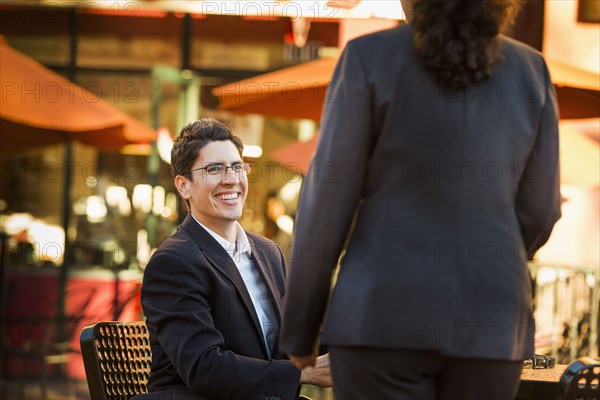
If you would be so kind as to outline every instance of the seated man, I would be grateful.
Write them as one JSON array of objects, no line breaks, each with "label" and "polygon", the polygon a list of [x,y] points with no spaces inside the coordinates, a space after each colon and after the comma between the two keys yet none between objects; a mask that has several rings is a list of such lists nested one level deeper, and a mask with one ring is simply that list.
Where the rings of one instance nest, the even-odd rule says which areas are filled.
[{"label": "seated man", "polygon": [[238,137],[232,135],[229,127],[213,119],[203,119],[184,127],[172,150],[172,172],[177,190],[188,206],[190,212],[177,231],[160,246],[151,259],[145,271],[141,293],[142,305],[149,329],[152,352],[152,366],[148,385],[150,393],[135,398],[150,399],[296,399],[301,382],[331,387],[328,356],[320,356],[315,367],[301,372],[277,349],[282,299],[285,293],[285,268],[283,254],[274,243],[258,235],[244,231],[238,221],[247,195],[250,166],[242,161],[243,145]]}]

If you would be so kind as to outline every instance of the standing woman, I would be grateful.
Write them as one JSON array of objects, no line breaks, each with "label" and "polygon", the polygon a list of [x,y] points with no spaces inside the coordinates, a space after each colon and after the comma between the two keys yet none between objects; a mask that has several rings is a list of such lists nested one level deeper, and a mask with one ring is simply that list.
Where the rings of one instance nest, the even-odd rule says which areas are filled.
[{"label": "standing woman", "polygon": [[[535,326],[532,311],[531,284],[527,263],[547,239],[560,214],[557,105],[554,89],[542,54],[499,33],[511,17],[511,0],[415,0],[411,24],[361,37],[348,43],[336,68],[322,118],[321,135],[309,174],[305,178],[299,205],[280,345],[300,368],[312,364],[320,333],[322,344],[329,346],[336,397],[343,399],[512,399],[517,391],[522,362],[533,355]],[[340,270],[330,299],[332,274],[339,260]]]}]

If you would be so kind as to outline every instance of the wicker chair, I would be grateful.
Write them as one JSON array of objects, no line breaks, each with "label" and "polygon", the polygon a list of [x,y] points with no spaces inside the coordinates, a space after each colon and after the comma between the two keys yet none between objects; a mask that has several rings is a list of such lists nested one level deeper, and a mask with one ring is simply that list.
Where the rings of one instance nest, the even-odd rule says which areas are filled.
[{"label": "wicker chair", "polygon": [[80,336],[81,348],[91,400],[128,400],[137,394],[146,393],[151,361],[151,353],[147,328],[144,322],[100,322],[84,327]]},{"label": "wicker chair", "polygon": [[[91,400],[128,400],[138,394],[148,393],[147,386],[151,363],[151,353],[148,330],[144,322],[123,322],[107,321],[85,326],[80,335],[80,343]],[[310,400],[308,396],[300,395],[299,400]]]}]

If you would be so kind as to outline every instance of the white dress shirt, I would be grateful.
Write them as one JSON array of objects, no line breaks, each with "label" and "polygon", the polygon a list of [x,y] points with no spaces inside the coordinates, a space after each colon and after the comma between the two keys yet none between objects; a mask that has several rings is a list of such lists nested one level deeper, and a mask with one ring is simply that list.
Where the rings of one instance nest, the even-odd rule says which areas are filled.
[{"label": "white dress shirt", "polygon": [[268,290],[264,282],[258,269],[252,261],[251,254],[251,247],[247,236],[240,224],[236,221],[236,239],[235,243],[231,243],[215,232],[208,228],[195,218],[192,213],[192,217],[219,243],[220,243],[231,257],[238,269],[247,289],[253,304],[262,329],[263,338],[267,348],[269,357],[271,357],[271,348],[277,333],[278,326],[275,311],[272,303],[268,295]]}]

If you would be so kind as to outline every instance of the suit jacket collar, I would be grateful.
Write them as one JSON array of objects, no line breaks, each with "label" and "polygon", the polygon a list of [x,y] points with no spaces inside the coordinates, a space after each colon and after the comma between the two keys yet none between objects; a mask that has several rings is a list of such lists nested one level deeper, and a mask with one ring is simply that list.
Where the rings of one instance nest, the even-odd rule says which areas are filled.
[{"label": "suit jacket collar", "polygon": [[[237,267],[225,249],[188,213],[180,228],[187,232],[198,247],[213,266],[230,280],[240,295],[247,311],[249,312],[254,323],[255,330],[260,340],[266,358],[268,353],[264,343],[262,330],[252,301],[248,291],[240,273]],[[274,306],[279,324],[281,323],[281,311],[282,307],[281,300],[275,285],[271,278],[271,274],[267,271],[265,257],[263,250],[246,232],[250,243],[252,260],[259,270],[265,284],[268,289],[268,293]],[[275,349],[271,349],[272,356],[276,355],[277,343],[275,343]]]},{"label": "suit jacket collar", "polygon": [[[262,247],[257,246],[256,242],[248,235],[251,249],[251,257],[254,263],[257,267],[268,289],[268,293],[274,308],[276,315],[278,327],[280,327],[282,318],[281,313],[283,306],[279,292],[272,278],[272,275],[267,268],[267,260]],[[275,355],[280,355],[276,358],[281,358],[281,355],[278,350],[278,342],[279,334],[276,335],[276,340],[271,350],[272,358],[275,358]]]},{"label": "suit jacket collar", "polygon": [[234,246],[237,247],[234,254],[240,254],[244,252],[251,253],[251,247],[249,247],[249,240],[247,234],[243,229],[241,225],[236,220],[236,237],[235,242],[231,243],[220,235],[201,223],[191,212],[189,214],[192,218],[196,222],[206,231],[218,242],[224,247],[228,253],[234,251],[230,248]]}]

